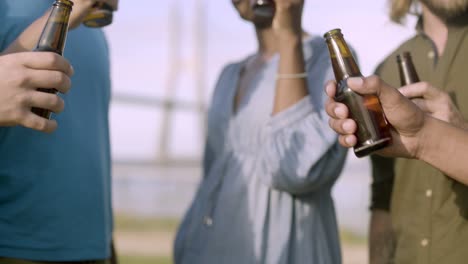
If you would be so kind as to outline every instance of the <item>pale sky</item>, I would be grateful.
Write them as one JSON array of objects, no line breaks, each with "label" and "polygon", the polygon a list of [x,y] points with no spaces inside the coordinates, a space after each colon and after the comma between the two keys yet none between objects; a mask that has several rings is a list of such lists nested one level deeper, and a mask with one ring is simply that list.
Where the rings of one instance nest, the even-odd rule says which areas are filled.
[{"label": "pale sky", "polygon": [[[241,59],[255,51],[256,45],[251,25],[240,20],[232,5],[230,0],[140,0],[138,1],[121,1],[119,10],[115,15],[114,23],[106,29],[111,49],[113,88],[114,94],[127,94],[140,95],[146,98],[159,98],[164,97],[170,66],[169,46],[178,44],[181,50],[175,94],[179,100],[190,102],[195,100],[195,47],[196,2],[201,3],[203,12],[202,22],[205,26],[206,33],[204,53],[204,76],[206,80],[206,99],[210,96],[217,77],[224,64]],[[313,34],[320,35],[333,28],[341,28],[347,40],[357,52],[363,75],[371,74],[377,63],[401,42],[413,33],[414,19],[406,26],[396,25],[388,21],[386,0],[333,0],[321,1],[307,0],[305,6],[303,24],[305,29]],[[157,108],[124,104],[117,102],[112,105],[111,118],[112,146],[114,157],[118,159],[149,160],[156,158],[161,122],[161,113]],[[175,116],[170,147],[172,155],[190,157],[200,155],[202,148],[200,121],[194,113],[178,112]],[[174,20],[169,18],[178,10],[180,18]],[[178,35],[175,30],[178,23],[180,30]]]}]

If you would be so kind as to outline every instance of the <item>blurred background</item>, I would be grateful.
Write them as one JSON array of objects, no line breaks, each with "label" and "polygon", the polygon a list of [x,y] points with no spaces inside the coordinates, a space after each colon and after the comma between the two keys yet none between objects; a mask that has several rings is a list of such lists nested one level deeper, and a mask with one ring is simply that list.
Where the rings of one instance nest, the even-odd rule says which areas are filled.
[{"label": "blurred background", "polygon": [[[110,44],[112,63],[113,97],[111,109],[111,124],[113,163],[113,196],[116,221],[116,242],[122,264],[171,263],[173,237],[178,223],[192,199],[201,175],[200,164],[205,134],[205,114],[216,79],[223,65],[241,59],[256,51],[254,31],[251,25],[241,20],[233,8],[230,0],[140,0],[136,1],[120,1],[120,9],[115,15],[113,24],[105,29]],[[410,19],[406,25],[396,25],[388,20],[386,0],[329,0],[325,1],[307,0],[303,22],[304,28],[312,34],[321,35],[332,28],[341,28],[347,41],[356,49],[363,75],[370,75],[379,62],[394,48],[413,33],[415,19]],[[368,159],[357,159],[351,152],[345,168],[333,191],[342,236],[344,264],[367,263],[367,236],[370,174]]]}]

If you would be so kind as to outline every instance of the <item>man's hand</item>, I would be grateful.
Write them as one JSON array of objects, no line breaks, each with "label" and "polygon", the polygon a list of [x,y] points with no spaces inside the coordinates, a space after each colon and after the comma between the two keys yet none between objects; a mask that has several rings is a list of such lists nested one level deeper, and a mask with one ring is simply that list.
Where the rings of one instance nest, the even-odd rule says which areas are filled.
[{"label": "man's hand", "polygon": [[447,93],[434,87],[425,81],[405,86],[399,89],[401,93],[411,100],[425,112],[437,119],[450,123],[455,126],[464,129],[468,129],[468,125],[459,111]]},{"label": "man's hand", "polygon": [[[375,75],[367,78],[352,78],[348,79],[348,86],[356,92],[360,94],[374,94],[378,96],[380,100],[387,119],[393,127],[392,132],[393,144],[387,147],[376,153],[386,156],[396,156],[412,158],[417,157],[420,145],[419,141],[425,124],[425,114],[419,107],[406,98],[396,89],[388,85]],[[340,135],[339,140],[341,145],[348,147],[353,147],[357,141],[355,134],[357,127],[356,122],[349,118],[349,110],[344,104],[336,102],[334,98],[336,91],[336,83],[331,81],[326,84],[326,92],[330,98],[326,105],[326,110],[330,117],[330,127]]]},{"label": "man's hand", "polygon": [[73,0],[74,4],[69,23],[69,28],[72,29],[77,27],[82,23],[84,18],[92,11],[93,7],[94,4],[98,2],[103,2],[113,7],[113,11],[118,9],[118,0],[98,0],[100,1],[92,0]]},{"label": "man's hand", "polygon": [[31,112],[32,107],[48,109],[56,113],[63,111],[64,107],[64,101],[57,95],[36,91],[37,88],[53,88],[62,93],[67,93],[71,86],[71,82],[69,77],[73,74],[73,70],[70,64],[62,57],[56,54],[48,52],[26,52],[0,56],[0,126],[12,126],[19,125],[44,132],[50,133],[57,128],[57,122],[40,117]]}]

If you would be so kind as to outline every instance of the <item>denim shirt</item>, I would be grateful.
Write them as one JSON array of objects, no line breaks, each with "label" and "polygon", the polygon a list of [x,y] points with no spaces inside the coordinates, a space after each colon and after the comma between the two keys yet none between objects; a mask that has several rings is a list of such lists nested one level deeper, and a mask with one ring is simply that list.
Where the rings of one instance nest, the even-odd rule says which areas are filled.
[{"label": "denim shirt", "polygon": [[330,191],[344,164],[346,151],[338,145],[336,134],[328,127],[328,119],[324,111],[324,83],[333,78],[328,51],[322,38],[312,36],[304,44],[304,53],[308,78],[309,95],[289,108],[271,117],[275,91],[279,54],[269,60],[258,75],[253,86],[249,89],[239,105],[237,112],[233,113],[233,103],[241,71],[247,60],[228,65],[222,72],[215,89],[208,119],[208,136],[205,149],[204,164],[204,176],[194,200],[179,229],[175,244],[175,260],[176,264],[244,263],[282,263],[286,264],[299,263],[341,263],[340,248],[333,202]]}]

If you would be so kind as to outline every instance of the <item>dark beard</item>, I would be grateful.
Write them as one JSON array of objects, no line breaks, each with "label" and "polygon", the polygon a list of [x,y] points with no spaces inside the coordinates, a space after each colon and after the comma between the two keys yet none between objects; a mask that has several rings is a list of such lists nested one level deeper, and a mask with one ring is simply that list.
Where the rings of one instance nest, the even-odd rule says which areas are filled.
[{"label": "dark beard", "polygon": [[463,6],[456,8],[449,9],[443,6],[439,5],[433,0],[420,0],[428,9],[438,17],[448,24],[459,25],[468,25],[468,2]]}]

